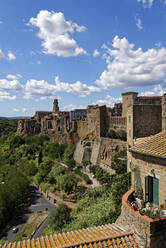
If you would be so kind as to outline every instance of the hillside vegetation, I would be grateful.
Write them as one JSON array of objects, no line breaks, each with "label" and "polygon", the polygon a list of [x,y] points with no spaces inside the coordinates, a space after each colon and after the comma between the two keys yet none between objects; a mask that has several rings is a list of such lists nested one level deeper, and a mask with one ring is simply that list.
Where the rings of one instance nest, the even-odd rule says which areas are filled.
[{"label": "hillside vegetation", "polygon": [[[6,128],[7,122],[4,118],[0,127],[3,130],[0,136],[0,224],[0,232],[12,217],[27,203],[27,199],[30,199],[29,192],[29,182],[34,182],[44,191],[51,191],[63,199],[69,199],[76,200],[78,204],[77,208],[73,210],[68,209],[67,205],[60,204],[49,218],[49,227],[45,229],[45,234],[56,233],[63,231],[67,231],[115,222],[120,213],[121,209],[121,199],[123,194],[127,191],[130,186],[130,174],[126,173],[126,161],[123,159],[118,159],[126,156],[126,151],[121,152],[115,156],[112,166],[116,171],[117,174],[111,176],[98,166],[90,165],[90,170],[102,186],[91,189],[90,185],[92,180],[82,170],[86,165],[79,166],[75,164],[73,157],[75,146],[73,145],[58,144],[57,142],[50,142],[49,138],[45,136],[24,137],[9,130],[15,131],[17,129],[15,120],[11,120],[10,125]],[[66,168],[62,163],[67,164]]]}]

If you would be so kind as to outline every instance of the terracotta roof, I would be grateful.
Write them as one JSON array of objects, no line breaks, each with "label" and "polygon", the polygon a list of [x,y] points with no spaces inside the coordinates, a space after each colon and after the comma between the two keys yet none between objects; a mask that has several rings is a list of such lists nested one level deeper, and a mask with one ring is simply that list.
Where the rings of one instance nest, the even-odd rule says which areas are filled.
[{"label": "terracotta roof", "polygon": [[74,231],[60,234],[56,235],[52,235],[35,239],[30,240],[26,240],[19,242],[11,243],[7,245],[0,246],[2,248],[67,248],[71,247],[88,248],[108,247],[113,248],[128,248],[126,247],[134,248],[138,248],[138,246],[135,241],[133,234],[133,233],[126,231],[121,228],[116,224],[109,224],[107,225],[90,228]]},{"label": "terracotta roof", "polygon": [[141,153],[147,155],[164,158],[166,158],[166,130],[164,131],[159,133],[153,136],[148,137],[141,139],[136,140],[135,145],[131,147],[130,151]]}]

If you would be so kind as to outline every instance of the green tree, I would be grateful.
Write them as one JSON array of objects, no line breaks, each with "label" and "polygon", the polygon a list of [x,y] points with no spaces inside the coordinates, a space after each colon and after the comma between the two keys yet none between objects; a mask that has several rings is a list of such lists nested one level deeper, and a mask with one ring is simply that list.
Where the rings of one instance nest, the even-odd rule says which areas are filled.
[{"label": "green tree", "polygon": [[111,164],[112,169],[114,169],[118,175],[119,174],[126,173],[127,171],[127,151],[125,150],[123,150],[121,151],[116,154],[115,155],[112,163]]},{"label": "green tree", "polygon": [[63,227],[70,222],[70,214],[71,210],[64,204],[59,204],[59,205],[51,214],[48,221],[49,221],[49,224],[54,231],[57,232],[61,232]]}]

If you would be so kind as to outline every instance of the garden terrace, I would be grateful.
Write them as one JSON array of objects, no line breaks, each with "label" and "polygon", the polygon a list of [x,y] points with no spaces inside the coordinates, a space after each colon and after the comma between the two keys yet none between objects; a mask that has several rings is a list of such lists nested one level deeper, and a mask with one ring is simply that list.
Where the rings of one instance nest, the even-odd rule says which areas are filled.
[{"label": "garden terrace", "polygon": [[139,211],[134,210],[131,205],[131,200],[133,197],[134,190],[132,189],[131,189],[123,196],[122,201],[122,209],[121,214],[117,220],[116,223],[128,230],[130,231],[134,231],[134,233],[139,244],[143,245],[142,246],[146,244],[148,248],[149,247],[153,248],[160,247],[165,247],[166,245],[166,217],[159,218],[153,219],[147,216],[143,215],[140,214]]}]

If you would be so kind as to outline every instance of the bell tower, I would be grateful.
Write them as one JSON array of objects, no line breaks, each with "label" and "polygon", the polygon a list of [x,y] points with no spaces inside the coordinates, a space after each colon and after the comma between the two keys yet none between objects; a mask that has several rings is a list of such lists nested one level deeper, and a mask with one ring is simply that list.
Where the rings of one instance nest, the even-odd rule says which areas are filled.
[{"label": "bell tower", "polygon": [[53,112],[55,113],[59,113],[58,99],[54,99],[53,106]]}]

